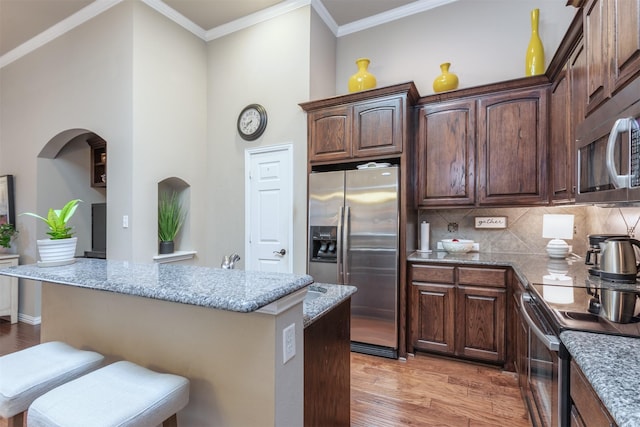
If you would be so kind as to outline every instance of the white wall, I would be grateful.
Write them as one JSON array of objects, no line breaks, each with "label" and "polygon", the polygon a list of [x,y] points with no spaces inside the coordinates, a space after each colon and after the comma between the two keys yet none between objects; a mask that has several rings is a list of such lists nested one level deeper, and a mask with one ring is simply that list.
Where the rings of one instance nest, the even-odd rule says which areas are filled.
[{"label": "white wall", "polygon": [[[244,149],[287,143],[293,143],[294,187],[294,210],[293,215],[294,247],[288,251],[293,255],[293,271],[299,273],[306,271],[306,164],[307,149],[306,118],[298,103],[309,100],[310,6],[289,13],[209,42],[209,62],[208,157],[207,220],[210,226],[207,236],[207,264],[219,266],[223,256],[235,252],[242,254],[245,250],[244,217]],[[236,129],[237,117],[243,107],[254,102],[262,105],[267,109],[268,123],[265,133],[255,142],[247,142],[240,138]]]},{"label": "white wall", "polygon": [[128,214],[130,227],[128,231],[132,237],[132,252],[125,258],[109,250],[109,258],[128,259],[138,262],[150,262],[158,252],[157,223],[157,183],[171,177],[178,177],[190,185],[190,205],[188,209],[188,218],[180,236],[181,250],[198,250],[198,258],[193,262],[208,264],[205,252],[209,221],[205,214],[206,200],[210,187],[207,182],[207,51],[205,42],[137,0],[134,7],[133,50],[133,138],[131,163],[132,173],[132,184],[130,190],[124,191],[131,200],[131,211],[121,213],[110,210],[117,227],[121,230],[122,214]]},{"label": "white wall", "polygon": [[525,76],[525,55],[531,34],[530,11],[535,8],[540,8],[539,33],[543,42],[547,66],[576,12],[574,7],[565,7],[566,1],[550,0],[459,0],[453,3],[366,30],[340,37],[337,46],[336,94],[347,94],[347,79],[358,70],[354,60],[360,57],[368,57],[371,61],[369,71],[376,76],[378,88],[406,81],[414,81],[420,94],[425,96],[433,93],[432,83],[440,73],[440,64],[446,62],[452,63],[450,71],[459,76],[459,89],[518,78]]},{"label": "white wall", "polygon": [[336,83],[335,78],[337,39],[315,11],[312,9],[311,17],[310,56],[309,83],[310,87],[309,100],[321,99],[333,96]]},{"label": "white wall", "polygon": [[[0,69],[0,169],[3,174],[15,175],[16,213],[31,211],[45,214],[53,198],[57,198],[59,203],[66,203],[70,188],[65,176],[55,179],[51,176],[39,176],[37,156],[48,142],[62,131],[75,128],[90,129],[108,141],[110,152],[118,154],[109,158],[110,186],[124,190],[108,192],[110,208],[129,210],[127,189],[131,188],[131,166],[122,160],[131,158],[131,129],[132,125],[131,102],[131,41],[132,36],[131,3],[124,2],[31,53]],[[36,219],[18,216],[17,221],[19,233],[17,243],[21,263],[33,263],[37,260],[35,240],[46,237],[36,230]],[[36,319],[40,316],[40,287],[33,282],[21,281],[19,310],[22,315]],[[131,253],[130,236],[115,231],[109,235],[109,249],[128,257]]]}]

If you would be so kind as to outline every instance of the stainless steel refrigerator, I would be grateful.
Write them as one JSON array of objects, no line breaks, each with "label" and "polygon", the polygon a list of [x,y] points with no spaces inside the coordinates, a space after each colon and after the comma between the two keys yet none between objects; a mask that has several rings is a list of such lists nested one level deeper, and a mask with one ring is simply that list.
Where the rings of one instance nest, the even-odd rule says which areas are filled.
[{"label": "stainless steel refrigerator", "polygon": [[316,282],[327,283],[348,284],[358,288],[351,301],[351,347],[353,351],[397,358],[398,339],[398,166],[360,169],[324,172],[314,172],[309,175],[309,233],[308,272]]}]

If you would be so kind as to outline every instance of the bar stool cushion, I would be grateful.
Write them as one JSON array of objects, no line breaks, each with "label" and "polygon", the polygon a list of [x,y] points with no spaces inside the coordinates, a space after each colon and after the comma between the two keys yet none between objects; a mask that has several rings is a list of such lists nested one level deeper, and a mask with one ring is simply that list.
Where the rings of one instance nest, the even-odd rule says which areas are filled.
[{"label": "bar stool cushion", "polygon": [[9,418],[27,410],[29,406],[37,397],[62,384],[74,379],[99,367],[105,357],[95,352],[80,350],[65,343],[55,341],[41,344],[0,357],[0,417]]},{"label": "bar stool cushion", "polygon": [[47,393],[34,401],[27,414],[27,422],[30,427],[58,426],[62,427],[137,426],[157,426],[187,405],[189,397],[189,381],[185,378],[171,374],[158,373],[126,361],[120,361],[97,370],[89,374],[67,383]]}]

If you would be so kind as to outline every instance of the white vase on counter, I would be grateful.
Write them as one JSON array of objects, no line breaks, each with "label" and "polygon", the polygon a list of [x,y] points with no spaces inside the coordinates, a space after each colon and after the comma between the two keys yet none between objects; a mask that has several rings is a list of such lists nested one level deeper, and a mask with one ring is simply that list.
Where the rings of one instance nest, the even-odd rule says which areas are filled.
[{"label": "white vase on counter", "polygon": [[77,242],[77,237],[74,237],[66,239],[41,239],[37,240],[37,246],[41,261],[37,264],[45,266],[62,265],[73,262],[74,260]]}]

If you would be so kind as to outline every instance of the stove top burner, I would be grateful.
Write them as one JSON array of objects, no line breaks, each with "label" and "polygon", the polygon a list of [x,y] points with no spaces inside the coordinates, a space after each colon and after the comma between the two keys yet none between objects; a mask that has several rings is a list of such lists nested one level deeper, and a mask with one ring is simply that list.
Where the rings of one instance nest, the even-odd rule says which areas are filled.
[{"label": "stove top burner", "polygon": [[599,319],[599,315],[589,313],[579,312],[562,311],[561,314],[569,319],[578,321],[583,322],[594,322],[598,323]]},{"label": "stove top burner", "polygon": [[[605,333],[635,337],[640,337],[640,298],[638,298],[633,319],[628,323],[618,323],[610,321],[601,314],[600,293],[603,288],[620,288],[620,284],[604,282],[597,278],[592,280],[588,278],[581,287],[577,282],[570,286],[561,286],[541,284],[535,284],[531,286],[531,292],[534,299],[539,301],[542,309],[546,313],[557,333],[563,330],[578,330],[601,333]],[[636,284],[628,284],[621,287],[640,291],[640,287]]]}]

